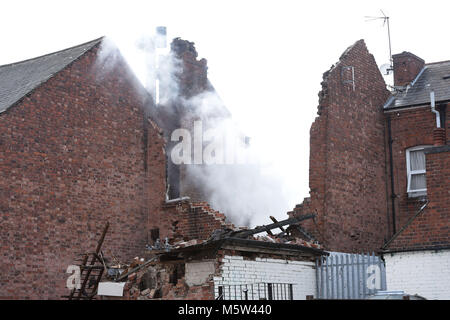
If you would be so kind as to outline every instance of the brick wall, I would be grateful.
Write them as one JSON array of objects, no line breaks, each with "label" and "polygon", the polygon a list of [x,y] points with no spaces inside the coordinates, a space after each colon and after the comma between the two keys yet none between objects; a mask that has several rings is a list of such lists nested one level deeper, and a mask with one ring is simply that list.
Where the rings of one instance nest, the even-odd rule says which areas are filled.
[{"label": "brick wall", "polygon": [[[394,186],[396,215],[396,230],[398,231],[419,209],[423,205],[424,201],[416,197],[409,197],[407,191],[406,149],[416,146],[425,145],[433,146],[433,131],[435,127],[435,116],[431,111],[429,105],[421,107],[394,111],[386,113],[386,117],[391,119],[391,125],[392,137]],[[450,115],[446,111],[446,127],[447,141],[449,141],[450,123]],[[439,174],[440,170],[445,170],[445,165],[439,170],[429,167]],[[429,188],[429,178],[427,173],[427,188]],[[437,156],[426,157],[431,160]],[[391,208],[389,205],[390,216],[392,215]],[[427,198],[429,198],[429,190],[427,190]],[[389,193],[392,192],[389,184]]]},{"label": "brick wall", "polygon": [[388,290],[401,290],[408,294],[417,294],[428,299],[437,299],[446,300],[450,299],[450,250],[437,251],[428,251],[406,252],[391,254],[385,254],[384,257],[386,265],[386,278]]},{"label": "brick wall", "polygon": [[[171,50],[178,63],[179,71],[175,76],[179,90],[178,97],[167,102],[167,104],[158,108],[157,118],[162,120],[165,133],[168,138],[167,151],[169,155],[174,145],[178,144],[178,141],[174,142],[170,141],[170,136],[173,130],[180,128],[187,129],[191,135],[191,160],[194,160],[194,122],[201,120],[203,132],[212,127],[216,127],[220,120],[230,116],[228,110],[224,107],[207,77],[207,59],[199,59],[194,43],[176,37],[171,44]],[[211,201],[209,186],[205,187],[204,182],[198,178],[199,172],[207,176],[206,165],[200,164],[184,164],[176,165],[170,159],[168,163],[169,183],[169,198],[174,199],[179,197],[188,196],[193,201]]]},{"label": "brick wall", "polygon": [[[212,277],[215,272],[216,264],[215,260],[201,261],[197,261],[186,263],[183,261],[178,260],[176,261],[170,261],[143,268],[129,276],[126,281],[122,297],[113,297],[101,296],[100,298],[104,300],[206,300],[214,300],[214,293]],[[200,271],[195,269],[190,270],[190,265],[208,265]],[[191,280],[193,276],[199,281],[193,284]]]},{"label": "brick wall", "polygon": [[[126,280],[123,296],[115,298],[102,296],[102,299],[141,300],[161,299],[166,300],[214,300],[218,295],[218,286],[264,283],[278,284],[282,283],[293,284],[293,299],[304,300],[307,295],[315,295],[316,286],[315,279],[315,264],[311,258],[284,257],[276,253],[243,252],[238,250],[222,249],[212,246],[199,248],[195,250],[182,250],[178,256],[168,253],[159,257],[159,261],[148,265],[134,273],[130,274]],[[280,288],[274,285],[274,296],[280,298],[281,293]],[[283,297],[287,297],[289,288],[285,287],[283,293]],[[228,301],[231,297],[227,294],[224,299]],[[252,299],[250,290],[247,298]],[[143,263],[135,260],[137,264]],[[264,297],[262,291],[260,297]],[[231,291],[234,293],[234,286]],[[264,289],[261,284],[260,289]]]},{"label": "brick wall", "polygon": [[226,221],[225,215],[213,209],[205,202],[191,202],[187,200],[183,200],[164,204],[164,210],[159,219],[159,224],[152,226],[152,228],[159,228],[160,238],[168,237],[171,244],[178,241],[201,240],[207,240],[211,235],[214,230],[226,228],[235,229],[234,225]]},{"label": "brick wall", "polygon": [[[218,296],[218,286],[235,285],[257,283],[293,283],[293,300],[305,300],[307,295],[315,295],[316,287],[314,262],[306,261],[299,261],[273,258],[257,257],[253,260],[247,259],[239,255],[225,255],[221,258],[220,275],[214,277],[215,298]],[[234,286],[231,293],[231,299],[234,299]],[[249,292],[249,299],[251,299],[251,292]],[[236,298],[240,299],[239,293]],[[262,291],[260,295],[264,296]]]},{"label": "brick wall", "polygon": [[209,83],[207,76],[207,63],[206,59],[199,59],[193,42],[176,38],[171,42],[171,50],[178,69],[173,76],[178,88],[178,93],[172,92],[168,95],[177,96],[164,102],[164,104],[155,109],[155,118],[163,129],[167,140],[168,168],[169,192],[168,191],[169,198],[174,199],[183,196],[188,196],[197,201],[205,200],[200,187],[195,180],[185,175],[186,165],[175,165],[170,158],[171,149],[179,142],[172,142],[170,138],[172,133],[175,129],[182,128],[189,130],[193,139],[193,122],[200,118],[196,110],[186,102],[191,98],[207,90],[213,90]]},{"label": "brick wall", "polygon": [[[450,227],[449,225],[450,217],[450,148],[447,144],[447,146],[437,147],[427,151],[426,158],[427,199],[429,202],[427,206],[395,239],[388,247],[389,250],[396,250],[434,248],[450,247]],[[413,218],[413,212],[409,215]]]},{"label": "brick wall", "polygon": [[[362,39],[345,51],[338,63],[325,73],[319,98],[318,116],[312,126],[310,133],[310,199],[306,205],[296,207],[291,215],[308,213],[304,208],[317,213],[318,217],[315,222],[308,221],[301,224],[310,230],[327,249],[336,251],[357,252],[379,248],[388,236],[386,211],[387,206],[386,181],[385,170],[384,123],[382,107],[389,95],[373,56],[369,53]],[[353,67],[354,79],[351,71],[349,67]]]},{"label": "brick wall", "polygon": [[411,53],[407,52],[401,52],[403,53],[393,55],[394,83],[395,86],[404,86],[410,84],[416,77],[425,65],[425,61]]},{"label": "brick wall", "polygon": [[94,48],[28,95],[21,101],[0,115],[0,209],[1,213],[0,236],[0,298],[43,299],[56,299],[69,292],[65,287],[67,266],[74,263],[77,253],[93,251],[106,221],[110,221],[111,226],[104,243],[105,256],[113,255],[125,261],[140,253],[146,244],[149,213],[158,213],[154,205],[164,198],[165,180],[164,156],[162,152],[163,141],[152,125],[145,126],[144,114],[145,96],[123,62],[117,63],[111,71],[99,77],[99,71],[94,68],[98,48]]},{"label": "brick wall", "polygon": [[[428,107],[397,111],[386,113],[386,117],[391,119],[392,150],[394,182],[394,191],[396,198],[394,199],[396,211],[395,215],[396,225],[396,231],[403,227],[410,217],[419,210],[423,203],[419,198],[414,198],[408,197],[407,186],[406,148],[422,145],[433,145],[433,129],[435,125],[435,117]],[[391,204],[389,207],[390,217],[392,214]],[[389,184],[389,195],[392,192]],[[388,135],[386,130],[386,139],[388,139]],[[389,202],[393,201],[389,198]]]}]

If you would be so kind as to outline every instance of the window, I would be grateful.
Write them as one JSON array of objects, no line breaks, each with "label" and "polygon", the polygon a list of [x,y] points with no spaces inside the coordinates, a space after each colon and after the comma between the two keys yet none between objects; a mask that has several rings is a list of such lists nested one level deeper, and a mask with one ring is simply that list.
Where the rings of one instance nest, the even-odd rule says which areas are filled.
[{"label": "window", "polygon": [[417,197],[426,195],[426,163],[424,151],[428,146],[417,146],[406,150],[407,179],[407,191],[409,197]]}]

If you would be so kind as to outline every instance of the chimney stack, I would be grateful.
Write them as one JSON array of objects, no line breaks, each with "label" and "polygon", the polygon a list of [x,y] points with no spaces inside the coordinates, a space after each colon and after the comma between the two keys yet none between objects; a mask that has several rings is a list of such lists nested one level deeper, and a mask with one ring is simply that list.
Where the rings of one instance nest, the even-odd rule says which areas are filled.
[{"label": "chimney stack", "polygon": [[393,60],[394,78],[394,86],[405,86],[412,82],[423,68],[425,64],[425,61],[419,57],[409,52],[404,51],[404,52],[392,56]]}]

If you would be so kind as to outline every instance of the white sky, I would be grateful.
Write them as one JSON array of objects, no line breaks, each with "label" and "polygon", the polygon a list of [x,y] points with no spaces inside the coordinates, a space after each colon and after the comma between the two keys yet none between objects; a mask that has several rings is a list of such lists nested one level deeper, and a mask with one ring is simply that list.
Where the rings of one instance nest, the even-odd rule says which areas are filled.
[{"label": "white sky", "polygon": [[[392,48],[393,54],[408,50],[430,62],[450,59],[448,8],[447,1],[316,1],[258,0],[199,1],[194,0],[167,1],[21,1],[2,1],[0,26],[2,41],[0,53],[0,64],[18,61],[59,50],[116,32],[151,29],[156,25],[167,25],[169,39],[177,36],[195,42],[199,56],[208,59],[209,78],[224,101],[253,143],[267,145],[265,156],[273,161],[289,192],[292,207],[308,195],[309,145],[309,129],[316,115],[319,91],[323,73],[335,63],[346,48],[362,37],[379,65],[389,61],[387,31],[381,20],[366,22],[364,16],[381,16],[380,8],[390,17]],[[285,213],[280,213],[279,218],[286,218]]]}]

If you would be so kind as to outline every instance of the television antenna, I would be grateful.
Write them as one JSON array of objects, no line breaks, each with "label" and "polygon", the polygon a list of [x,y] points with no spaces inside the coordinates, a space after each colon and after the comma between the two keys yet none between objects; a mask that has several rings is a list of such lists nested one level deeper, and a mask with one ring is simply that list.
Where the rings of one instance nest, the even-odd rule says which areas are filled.
[{"label": "television antenna", "polygon": [[388,35],[389,47],[389,64],[384,64],[381,66],[382,72],[386,72],[386,75],[389,75],[389,71],[393,71],[393,64],[391,46],[390,28],[389,21],[389,17],[385,15],[385,13],[381,10],[380,10],[383,16],[379,17],[367,16],[365,16],[366,20],[366,22],[370,21],[379,20],[383,20],[383,28],[386,24],[387,26]]}]

